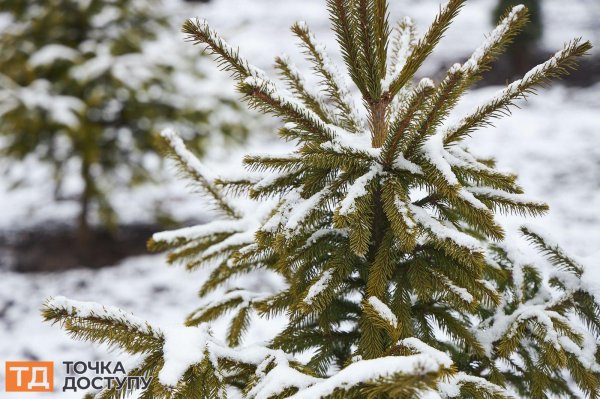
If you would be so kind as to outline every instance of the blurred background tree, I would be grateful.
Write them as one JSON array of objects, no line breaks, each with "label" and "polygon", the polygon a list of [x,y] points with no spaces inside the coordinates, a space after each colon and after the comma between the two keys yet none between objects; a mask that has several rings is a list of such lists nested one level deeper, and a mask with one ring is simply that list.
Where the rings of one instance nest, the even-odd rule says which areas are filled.
[{"label": "blurred background tree", "polygon": [[108,194],[114,189],[147,181],[153,177],[148,167],[148,154],[153,151],[153,133],[157,132],[165,121],[175,122],[200,152],[206,146],[209,133],[218,131],[230,137],[244,137],[246,130],[238,117],[236,104],[225,96],[214,95],[197,60],[178,53],[161,42],[160,32],[167,30],[174,36],[167,17],[160,16],[160,2],[151,0],[0,0],[0,9],[9,15],[11,22],[0,35],[0,155],[18,159],[32,155],[52,166],[56,183],[55,196],[61,198],[61,186],[68,168],[76,160],[81,183],[79,200],[78,237],[81,244],[88,241],[91,219],[113,228],[118,221]]},{"label": "blurred background tree", "polygon": [[506,11],[519,4],[525,5],[528,9],[530,13],[530,23],[526,25],[515,41],[508,47],[507,55],[513,75],[519,75],[525,72],[530,68],[534,58],[534,54],[538,47],[539,42],[543,35],[542,0],[498,0],[497,4],[493,12],[493,19],[492,24],[496,24]]}]

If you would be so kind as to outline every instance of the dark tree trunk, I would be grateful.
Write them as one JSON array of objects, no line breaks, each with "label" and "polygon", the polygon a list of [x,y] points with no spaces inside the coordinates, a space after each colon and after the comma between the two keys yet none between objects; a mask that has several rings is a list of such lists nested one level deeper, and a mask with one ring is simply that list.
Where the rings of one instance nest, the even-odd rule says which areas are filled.
[{"label": "dark tree trunk", "polygon": [[80,211],[78,219],[78,227],[77,239],[80,251],[83,253],[87,250],[90,240],[90,236],[89,215],[92,196],[94,189],[94,183],[91,174],[91,166],[89,161],[85,159],[82,159],[81,174],[84,184],[84,188],[80,198]]}]

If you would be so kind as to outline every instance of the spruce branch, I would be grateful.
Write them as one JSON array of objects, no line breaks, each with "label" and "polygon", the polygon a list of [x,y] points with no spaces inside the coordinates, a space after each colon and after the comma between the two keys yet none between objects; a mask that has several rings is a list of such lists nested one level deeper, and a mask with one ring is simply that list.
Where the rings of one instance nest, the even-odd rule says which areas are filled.
[{"label": "spruce branch", "polygon": [[492,62],[499,56],[514,39],[522,29],[528,23],[528,9],[522,5],[518,5],[506,11],[500,19],[496,28],[492,31],[487,39],[472,55],[462,66],[462,69],[470,75],[476,75],[481,72],[487,70]]},{"label": "spruce branch", "polygon": [[[359,61],[363,72],[365,85],[368,95],[364,97],[366,102],[376,102],[382,94],[381,83],[382,78],[381,74],[385,67],[385,58],[380,58],[384,49],[387,57],[387,52],[388,30],[385,26],[385,8],[382,10],[376,9],[377,5],[381,7],[381,1],[370,0],[357,0],[354,7],[356,15],[358,36],[360,45],[359,50]],[[383,36],[375,36],[378,34],[383,34]]]},{"label": "spruce branch", "polygon": [[460,92],[464,84],[465,73],[457,64],[450,69],[447,75],[438,86],[435,91],[424,105],[424,109],[417,119],[416,123],[405,132],[405,139],[400,150],[406,157],[410,159],[413,153],[422,146],[426,139],[436,133],[436,130],[458,100]]},{"label": "spruce branch", "polygon": [[411,252],[415,248],[417,239],[416,228],[414,218],[409,208],[409,199],[407,191],[400,182],[392,178],[387,178],[382,185],[382,203],[383,209],[390,223],[391,230],[397,239],[397,243],[405,252]]},{"label": "spruce branch", "polygon": [[389,25],[389,13],[387,0],[373,0],[373,9],[372,11],[374,15],[374,37],[376,49],[377,60],[379,69],[378,78],[380,83],[386,75],[387,60],[391,29]]},{"label": "spruce branch", "polygon": [[575,261],[568,257],[558,245],[549,243],[541,235],[530,228],[523,226],[521,231],[531,243],[539,249],[543,254],[547,256],[552,263],[557,267],[563,268],[579,277],[583,274],[583,268]]},{"label": "spruce branch", "polygon": [[391,124],[390,130],[384,143],[381,156],[383,164],[389,167],[402,151],[402,141],[409,142],[411,138],[407,138],[407,130],[414,121],[416,114],[422,110],[424,104],[427,100],[434,92],[434,83],[429,79],[423,79],[411,94],[406,106]]},{"label": "spruce branch", "polygon": [[215,209],[221,212],[231,218],[240,218],[239,214],[215,185],[214,180],[210,173],[201,163],[196,156],[187,149],[183,141],[177,133],[172,130],[166,129],[161,134],[163,141],[164,154],[176,162],[181,171],[188,176],[191,181],[198,185],[201,190],[209,197],[211,202],[215,205]]},{"label": "spruce branch", "polygon": [[556,53],[552,58],[529,71],[523,78],[512,83],[484,105],[479,107],[474,113],[466,117],[455,126],[450,128],[444,132],[444,141],[446,145],[458,142],[463,139],[475,130],[492,124],[492,119],[497,118],[505,114],[510,114],[510,108],[516,105],[515,101],[519,99],[525,99],[539,87],[547,84],[550,79],[561,77],[576,67],[578,58],[587,54],[593,48],[589,41],[581,43],[581,39],[575,39],[567,44],[564,49]]},{"label": "spruce branch", "polygon": [[409,81],[437,45],[450,25],[452,21],[458,14],[464,4],[464,0],[449,0],[447,4],[441,9],[427,32],[417,43],[413,48],[410,56],[400,72],[392,78],[389,84],[389,96],[394,97]]},{"label": "spruce branch", "polygon": [[341,126],[352,132],[358,132],[361,126],[360,118],[356,115],[356,111],[352,103],[353,101],[343,77],[339,72],[325,51],[325,47],[322,43],[318,42],[314,35],[304,23],[296,23],[291,28],[293,33],[302,41],[302,45],[305,49],[305,53],[309,60],[313,63],[315,71],[322,77],[322,83],[326,88],[325,93],[334,103],[339,113],[339,117],[342,123]]},{"label": "spruce branch", "polygon": [[220,66],[226,71],[231,73],[236,80],[242,81],[249,76],[259,76],[263,73],[256,68],[248,64],[248,62],[239,55],[239,51],[233,48],[214,31],[209,26],[205,20],[194,19],[196,20],[188,19],[183,25],[182,32],[187,35],[187,40],[196,44],[204,45],[209,53],[216,56]]},{"label": "spruce branch", "polygon": [[359,35],[357,17],[353,9],[355,2],[347,2],[343,0],[328,0],[327,5],[333,30],[341,49],[342,55],[349,72],[350,76],[364,97],[368,97],[369,93],[365,81],[365,72],[359,62],[360,58],[360,50],[357,44]]},{"label": "spruce branch", "polygon": [[289,87],[296,96],[301,99],[305,106],[314,112],[326,123],[331,123],[335,120],[327,108],[327,106],[323,100],[315,94],[309,93],[303,78],[300,73],[287,56],[281,56],[276,58],[275,63],[277,68],[288,83]]},{"label": "spruce branch", "polygon": [[414,23],[410,17],[405,17],[397,23],[391,35],[391,52],[388,58],[388,64],[384,86],[389,86],[388,82],[392,77],[396,76],[400,73],[416,43],[416,30]]},{"label": "spruce branch", "polygon": [[62,327],[75,339],[107,344],[111,347],[121,349],[132,354],[140,354],[152,352],[161,347],[163,343],[163,337],[161,332],[155,329],[146,322],[131,315],[117,308],[99,305],[94,303],[73,301],[63,297],[55,297],[47,300],[42,310],[42,315],[45,321],[57,323]]},{"label": "spruce branch", "polygon": [[299,136],[305,140],[322,142],[333,140],[335,134],[328,125],[323,122],[317,114],[293,100],[282,95],[272,82],[263,78],[249,77],[242,82],[239,87],[240,92],[246,95],[246,99],[252,107],[282,118],[289,124],[293,124],[302,131],[305,137]]}]

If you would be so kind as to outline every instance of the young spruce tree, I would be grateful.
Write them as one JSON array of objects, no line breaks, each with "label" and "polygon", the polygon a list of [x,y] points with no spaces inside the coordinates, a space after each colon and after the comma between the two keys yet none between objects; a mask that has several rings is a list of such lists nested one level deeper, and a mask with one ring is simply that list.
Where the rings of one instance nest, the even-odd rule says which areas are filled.
[{"label": "young spruce tree", "polygon": [[[574,41],[453,126],[443,122],[469,86],[478,79],[527,21],[527,9],[521,5],[506,12],[493,32],[465,63],[453,65],[438,84],[426,78],[413,85],[411,79],[441,38],[465,1],[449,0],[425,34],[418,40],[410,18],[390,27],[386,0],[327,1],[332,23],[350,77],[363,101],[355,105],[352,92],[306,24],[297,23],[292,28],[321,82],[320,92],[308,86],[286,56],[276,59],[276,66],[290,93],[245,60],[203,21],[187,21],[183,29],[191,41],[205,46],[233,76],[249,104],[286,122],[279,134],[297,147],[287,156],[246,156],[247,174],[228,180],[217,178],[197,161],[172,130],[163,133],[168,153],[203,191],[223,218],[207,224],[153,235],[151,250],[170,250],[169,262],[184,262],[190,270],[209,266],[210,274],[199,294],[205,299],[180,330],[161,330],[115,309],[58,298],[49,299],[42,311],[46,320],[60,324],[75,338],[112,344],[131,354],[142,354],[142,361],[129,374],[155,377],[141,398],[219,398],[235,391],[248,398],[502,398],[600,397],[598,334],[600,330],[600,298],[586,280],[586,269],[538,233],[524,227],[522,233],[544,256],[528,258],[514,250],[515,243],[503,241],[504,231],[495,220],[494,213],[544,214],[548,206],[524,198],[514,176],[497,171],[492,160],[474,158],[462,141],[551,79],[567,72],[591,47],[589,42]],[[255,312],[264,317],[285,313],[288,325],[265,346],[244,346],[243,338]],[[278,273],[285,282],[277,293],[235,288],[218,297],[208,295],[232,281],[242,285],[252,279],[235,277],[263,270]],[[233,312],[225,342],[211,334],[209,324],[229,312]],[[243,212],[232,204],[230,196],[244,194],[258,203],[250,212]],[[89,395],[95,398],[121,398],[115,387]],[[297,354],[310,354],[308,361],[299,362]]]},{"label": "young spruce tree", "polygon": [[[238,108],[231,98],[208,92],[202,65],[198,61],[165,47],[160,41],[161,36],[170,26],[169,19],[159,12],[162,6],[160,0],[0,0],[0,9],[10,21],[0,34],[0,139],[0,156],[21,159],[33,155],[53,168],[57,197],[62,197],[62,180],[77,159],[82,189],[78,194],[80,209],[78,223],[81,239],[85,241],[90,221],[96,214],[102,224],[110,226],[117,220],[110,198],[111,189],[152,180],[152,172],[147,170],[147,155],[154,150],[153,134],[161,130],[167,122],[176,124],[189,139],[195,138],[195,148],[203,149],[205,142],[199,140],[219,131],[242,138],[246,128],[233,118]],[[198,90],[190,87],[190,81],[196,81]]]}]

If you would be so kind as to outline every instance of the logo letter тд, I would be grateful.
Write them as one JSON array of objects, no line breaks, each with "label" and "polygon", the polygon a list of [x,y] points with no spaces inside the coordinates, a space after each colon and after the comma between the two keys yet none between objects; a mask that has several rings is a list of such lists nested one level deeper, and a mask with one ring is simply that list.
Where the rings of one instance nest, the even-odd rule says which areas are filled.
[{"label": "logo letter \u0442\u0434", "polygon": [[53,391],[54,381],[54,375],[53,362],[36,362],[14,361],[9,361],[5,363],[6,384],[5,392],[49,392]]}]

